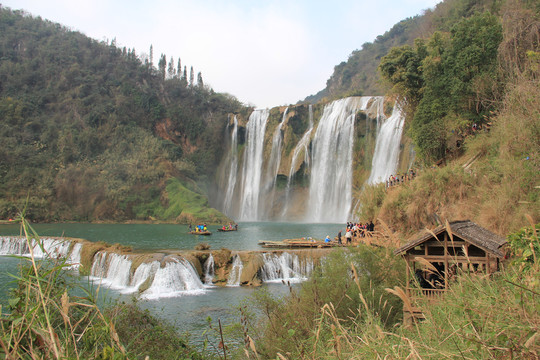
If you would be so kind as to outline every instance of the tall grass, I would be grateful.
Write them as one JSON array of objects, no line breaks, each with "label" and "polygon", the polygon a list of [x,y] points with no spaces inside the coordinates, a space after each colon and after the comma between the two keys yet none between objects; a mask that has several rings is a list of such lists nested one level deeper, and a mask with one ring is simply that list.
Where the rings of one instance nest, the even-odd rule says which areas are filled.
[{"label": "tall grass", "polygon": [[[375,291],[381,285],[371,279],[371,274],[354,267],[349,277],[351,287],[345,287],[340,283],[334,284],[347,299],[355,299],[354,306],[347,305],[335,298],[323,303],[311,303],[313,312],[308,313],[305,308],[296,306],[301,296],[293,296],[283,303],[263,301],[265,313],[268,318],[265,337],[259,339],[255,348],[260,358],[299,359],[537,359],[540,354],[540,269],[537,252],[540,247],[537,224],[536,230],[523,231],[509,238],[514,249],[517,245],[514,261],[507,263],[504,271],[492,276],[461,272],[451,284],[449,290],[437,301],[421,300],[420,305],[426,319],[407,327],[397,322],[397,317],[389,321],[386,316],[392,301]],[[294,324],[304,321],[307,314],[309,323],[304,326],[302,335],[298,335]],[[406,295],[395,287],[387,292],[406,299]],[[336,281],[335,274],[330,274],[328,282]],[[303,300],[302,305],[308,305],[309,301]],[[394,276],[394,272],[389,272],[388,277]],[[524,260],[528,266],[522,266]]]}]

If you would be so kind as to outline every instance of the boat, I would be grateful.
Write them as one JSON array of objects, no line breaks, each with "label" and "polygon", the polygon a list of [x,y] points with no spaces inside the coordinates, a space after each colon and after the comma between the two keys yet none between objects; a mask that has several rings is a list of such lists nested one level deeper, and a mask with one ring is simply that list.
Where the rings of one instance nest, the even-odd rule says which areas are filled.
[{"label": "boat", "polygon": [[305,239],[287,239],[280,241],[272,241],[262,240],[257,243],[262,247],[267,248],[329,248],[339,245],[335,242],[324,242],[323,240]]},{"label": "boat", "polygon": [[188,232],[189,234],[198,235],[205,235],[207,236],[213,234],[209,231],[192,231]]},{"label": "boat", "polygon": [[227,228],[223,229],[224,228],[218,228],[217,231],[222,232],[236,231],[238,230],[237,228],[233,228],[231,229]]}]

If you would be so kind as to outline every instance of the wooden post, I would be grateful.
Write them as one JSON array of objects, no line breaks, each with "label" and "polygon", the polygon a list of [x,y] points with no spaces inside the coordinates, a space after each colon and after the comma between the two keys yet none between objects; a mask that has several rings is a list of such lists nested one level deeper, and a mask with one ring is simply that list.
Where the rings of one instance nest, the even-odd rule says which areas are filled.
[{"label": "wooden post", "polygon": [[449,272],[448,253],[448,234],[446,230],[444,233],[444,265],[445,267],[444,276],[445,290],[449,289],[448,288],[448,276]]}]

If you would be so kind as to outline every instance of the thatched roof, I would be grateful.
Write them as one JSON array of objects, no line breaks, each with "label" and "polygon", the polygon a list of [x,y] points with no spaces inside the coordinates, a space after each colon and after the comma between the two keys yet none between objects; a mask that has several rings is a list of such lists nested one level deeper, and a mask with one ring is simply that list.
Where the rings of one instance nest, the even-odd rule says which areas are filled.
[{"label": "thatched roof", "polygon": [[[500,258],[505,257],[501,249],[507,242],[503,237],[493,233],[469,220],[457,221],[449,223],[452,234]],[[400,254],[405,252],[433,238],[432,232],[437,236],[446,230],[446,225],[441,225],[431,232],[424,230],[415,240],[414,240],[406,244],[394,251],[394,254]]]}]

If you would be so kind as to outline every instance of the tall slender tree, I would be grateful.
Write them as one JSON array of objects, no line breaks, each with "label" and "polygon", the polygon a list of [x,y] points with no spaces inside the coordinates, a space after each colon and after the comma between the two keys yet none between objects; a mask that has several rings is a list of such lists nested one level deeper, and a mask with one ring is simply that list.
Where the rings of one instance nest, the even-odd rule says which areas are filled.
[{"label": "tall slender tree", "polygon": [[167,63],[166,56],[163,54],[162,54],[160,59],[158,65],[159,72],[163,80],[164,79],[165,79]]},{"label": "tall slender tree", "polygon": [[171,57],[168,66],[168,78],[173,78],[176,72],[175,68],[174,67],[174,60],[172,56]]},{"label": "tall slender tree", "polygon": [[194,71],[193,66],[191,66],[190,73],[190,79],[189,83],[190,87],[193,87],[194,85]]},{"label": "tall slender tree", "polygon": [[197,87],[202,88],[200,89],[204,88],[203,78],[202,77],[202,73],[200,72],[198,72],[197,79]]}]

